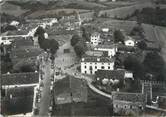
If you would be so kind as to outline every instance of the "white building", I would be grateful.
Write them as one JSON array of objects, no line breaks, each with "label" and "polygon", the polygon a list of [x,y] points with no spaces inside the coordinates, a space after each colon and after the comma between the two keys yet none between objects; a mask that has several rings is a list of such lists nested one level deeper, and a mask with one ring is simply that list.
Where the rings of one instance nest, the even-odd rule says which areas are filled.
[{"label": "white building", "polygon": [[100,37],[100,33],[96,32],[95,32],[91,34],[90,38],[91,44],[93,44],[95,46],[99,44],[101,44],[102,41]]},{"label": "white building", "polygon": [[97,50],[107,52],[109,57],[112,58],[114,55],[115,57],[116,51],[117,53],[117,49],[116,45],[99,45],[95,47],[94,50]]},{"label": "white building", "polygon": [[17,21],[13,21],[9,24],[13,26],[18,26],[19,24],[19,22]]},{"label": "white building", "polygon": [[9,45],[13,42],[12,41],[11,39],[3,39],[1,36],[0,38],[0,44]]},{"label": "white building", "polygon": [[125,38],[125,42],[124,42],[126,46],[134,47],[135,45],[135,40],[128,36]]},{"label": "white building", "polygon": [[81,73],[86,74],[96,74],[94,73],[98,70],[114,70],[114,60],[113,58],[103,57],[87,56],[88,57],[83,57],[81,61]]}]

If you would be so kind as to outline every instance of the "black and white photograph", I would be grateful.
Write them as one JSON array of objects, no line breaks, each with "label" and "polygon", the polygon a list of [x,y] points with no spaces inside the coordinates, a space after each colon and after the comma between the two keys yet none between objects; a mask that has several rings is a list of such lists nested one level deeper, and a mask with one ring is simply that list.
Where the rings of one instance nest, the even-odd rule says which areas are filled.
[{"label": "black and white photograph", "polygon": [[117,117],[121,116],[132,117],[162,117],[166,116],[166,0],[0,0],[0,92],[0,117],[80,117],[101,117],[110,116]]}]

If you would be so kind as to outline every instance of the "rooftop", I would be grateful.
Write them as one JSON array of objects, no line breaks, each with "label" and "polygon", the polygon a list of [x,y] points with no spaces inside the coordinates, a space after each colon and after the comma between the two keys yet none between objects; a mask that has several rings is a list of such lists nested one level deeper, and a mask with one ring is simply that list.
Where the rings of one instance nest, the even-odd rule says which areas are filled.
[{"label": "rooftop", "polygon": [[39,81],[39,74],[38,73],[30,72],[28,73],[19,73],[7,74],[3,74],[1,78],[1,82],[3,82],[0,84],[5,85],[14,85],[29,84],[38,83]]},{"label": "rooftop", "polygon": [[135,93],[121,92],[112,92],[113,98],[113,100],[124,101],[134,102],[132,103],[136,102],[144,102],[145,100],[145,96],[141,93]]},{"label": "rooftop", "polygon": [[116,47],[116,45],[114,44],[102,44],[98,45],[94,48],[104,48],[111,49]]},{"label": "rooftop", "polygon": [[104,57],[88,56],[83,56],[81,60],[81,62],[114,62],[115,59],[114,58]]},{"label": "rooftop", "polygon": [[96,77],[99,77],[101,79],[107,78],[110,79],[124,79],[125,71],[126,70],[98,70],[96,73]]}]

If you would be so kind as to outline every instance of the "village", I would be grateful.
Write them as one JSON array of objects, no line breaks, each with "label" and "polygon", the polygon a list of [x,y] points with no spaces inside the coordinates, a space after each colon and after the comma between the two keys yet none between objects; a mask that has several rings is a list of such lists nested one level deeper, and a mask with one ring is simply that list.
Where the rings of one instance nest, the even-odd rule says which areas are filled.
[{"label": "village", "polygon": [[[21,21],[16,20],[12,20],[9,22],[2,23],[0,39],[1,59],[1,96],[1,115],[14,115],[23,114],[23,116],[83,116],[152,116],[150,115],[162,116],[166,116],[166,102],[165,57],[162,42],[158,41],[150,40],[151,36],[146,36],[151,31],[147,31],[147,27],[156,27],[137,21],[119,20],[118,18],[112,19],[108,12],[96,12],[95,10],[92,12],[80,12],[74,9],[70,14],[62,10],[59,14],[61,13],[61,17],[38,18],[34,19],[32,18],[21,19]],[[116,3],[116,1],[111,2]]]}]

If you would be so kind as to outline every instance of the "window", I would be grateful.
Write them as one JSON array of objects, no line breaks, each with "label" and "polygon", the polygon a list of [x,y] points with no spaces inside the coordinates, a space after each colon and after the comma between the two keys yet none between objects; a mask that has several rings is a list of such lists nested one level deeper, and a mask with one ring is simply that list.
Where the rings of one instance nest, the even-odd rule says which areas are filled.
[{"label": "window", "polygon": [[101,69],[104,69],[104,66],[102,66]]},{"label": "window", "polygon": [[97,66],[95,66],[95,69],[97,69]]},{"label": "window", "polygon": [[92,74],[92,71],[90,71],[90,74]]},{"label": "window", "polygon": [[85,67],[86,69],[86,66]]},{"label": "window", "polygon": [[85,75],[87,72],[88,71],[85,71]]},{"label": "window", "polygon": [[110,69],[110,66],[108,66],[108,69]]}]

